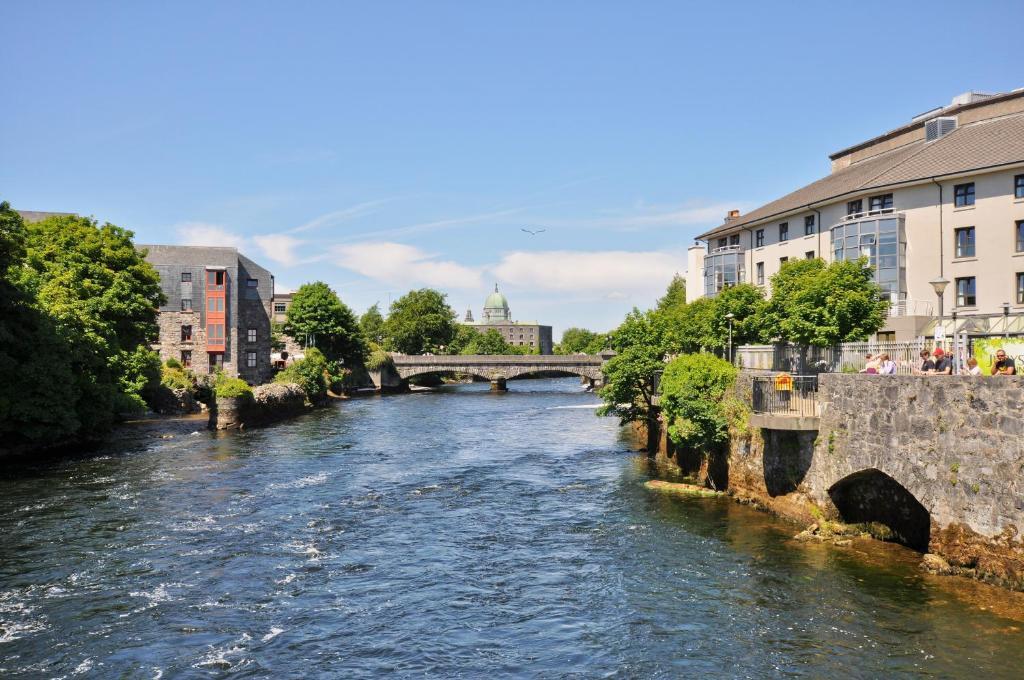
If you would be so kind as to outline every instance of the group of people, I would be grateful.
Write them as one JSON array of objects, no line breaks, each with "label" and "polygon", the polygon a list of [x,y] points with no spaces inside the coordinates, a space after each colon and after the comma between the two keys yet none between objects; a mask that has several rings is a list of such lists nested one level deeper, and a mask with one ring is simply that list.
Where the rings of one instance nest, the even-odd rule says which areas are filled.
[{"label": "group of people", "polygon": [[[954,365],[950,356],[940,347],[936,347],[933,352],[926,349],[921,350],[920,355],[922,363],[915,373],[922,375],[952,375],[954,371]],[[897,365],[886,352],[876,355],[866,354],[866,367],[860,372],[870,374],[893,375],[897,374]],[[990,375],[1016,375],[1016,368],[1014,360],[1006,355],[1005,350],[997,349]],[[967,375],[978,376],[983,374],[975,357],[970,357],[959,371],[959,375]]]}]

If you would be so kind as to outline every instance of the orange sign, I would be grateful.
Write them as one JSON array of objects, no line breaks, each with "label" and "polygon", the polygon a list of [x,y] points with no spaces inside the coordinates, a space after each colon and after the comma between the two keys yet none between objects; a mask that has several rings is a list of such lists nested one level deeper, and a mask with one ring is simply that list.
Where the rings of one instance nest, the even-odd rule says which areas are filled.
[{"label": "orange sign", "polygon": [[793,387],[793,380],[792,376],[786,373],[781,373],[775,377],[774,381],[775,391],[792,391]]}]

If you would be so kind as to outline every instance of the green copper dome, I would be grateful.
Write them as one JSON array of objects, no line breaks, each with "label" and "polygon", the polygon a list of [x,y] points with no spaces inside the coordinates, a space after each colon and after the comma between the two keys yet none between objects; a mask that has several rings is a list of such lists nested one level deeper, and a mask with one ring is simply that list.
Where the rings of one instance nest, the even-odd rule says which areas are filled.
[{"label": "green copper dome", "polygon": [[488,296],[485,301],[484,306],[485,309],[498,309],[507,310],[509,307],[506,297],[498,291],[497,285],[495,285],[495,291]]}]

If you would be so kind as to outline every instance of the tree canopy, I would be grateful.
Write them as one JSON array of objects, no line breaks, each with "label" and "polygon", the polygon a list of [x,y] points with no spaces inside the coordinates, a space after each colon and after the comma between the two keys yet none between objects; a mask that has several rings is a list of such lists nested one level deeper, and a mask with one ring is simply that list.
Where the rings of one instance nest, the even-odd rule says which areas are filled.
[{"label": "tree canopy", "polygon": [[359,326],[365,340],[369,343],[382,344],[384,336],[384,328],[385,320],[379,309],[379,305],[375,302],[359,319]]},{"label": "tree canopy", "polygon": [[361,363],[367,355],[367,343],[353,312],[326,283],[319,281],[302,285],[295,293],[288,309],[284,331],[302,346],[317,347],[329,361],[341,361],[348,365]]},{"label": "tree canopy", "polygon": [[764,340],[780,339],[801,345],[830,346],[843,342],[865,340],[883,326],[888,312],[889,302],[875,282],[873,271],[864,258],[857,261],[841,261],[827,264],[821,259],[789,261],[771,278],[772,296],[764,305],[760,323]]},{"label": "tree canopy", "polygon": [[634,308],[619,327],[609,334],[610,346],[617,353],[604,365],[605,385],[599,392],[605,404],[597,410],[599,414],[617,415],[622,423],[645,419],[649,415],[655,393],[655,374],[664,368],[665,357],[670,345],[664,317],[652,311],[643,312]]},{"label": "tree canopy", "polygon": [[593,354],[599,353],[604,349],[607,342],[607,335],[581,328],[572,327],[565,330],[560,341],[553,349],[554,354],[576,354],[580,353]]},{"label": "tree canopy", "polygon": [[660,387],[662,396],[661,405],[669,436],[674,443],[692,450],[705,451],[725,440],[727,433],[727,421],[722,402],[727,390],[733,385],[737,371],[728,361],[707,353],[681,355],[669,362],[665,368]]},{"label": "tree canopy", "polygon": [[687,300],[685,279],[676,274],[668,285],[665,295],[657,301],[656,309],[661,312],[681,307],[686,304]]},{"label": "tree canopy", "polygon": [[457,330],[456,313],[447,303],[445,295],[436,290],[425,288],[407,293],[393,302],[384,326],[385,332],[385,344],[388,349],[406,354],[440,353],[454,340]]}]

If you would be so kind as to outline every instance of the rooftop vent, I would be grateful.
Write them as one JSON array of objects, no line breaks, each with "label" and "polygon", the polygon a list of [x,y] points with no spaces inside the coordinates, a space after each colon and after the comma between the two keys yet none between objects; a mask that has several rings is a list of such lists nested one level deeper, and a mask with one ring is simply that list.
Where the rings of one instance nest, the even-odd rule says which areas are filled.
[{"label": "rooftop vent", "polygon": [[995,93],[989,93],[974,91],[973,90],[958,95],[953,98],[950,104],[951,107],[954,106],[970,104],[997,96]]},{"label": "rooftop vent", "polygon": [[925,122],[925,129],[926,141],[934,141],[942,137],[956,129],[957,125],[957,117],[944,116],[934,118]]},{"label": "rooftop vent", "polygon": [[728,211],[725,221],[729,221],[737,219],[740,217],[740,210],[736,209]]}]

